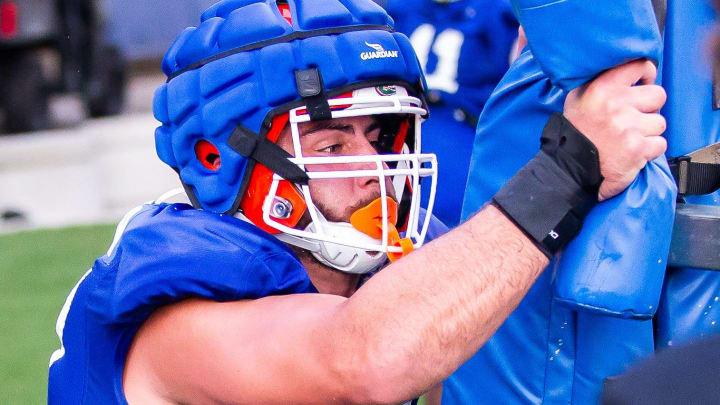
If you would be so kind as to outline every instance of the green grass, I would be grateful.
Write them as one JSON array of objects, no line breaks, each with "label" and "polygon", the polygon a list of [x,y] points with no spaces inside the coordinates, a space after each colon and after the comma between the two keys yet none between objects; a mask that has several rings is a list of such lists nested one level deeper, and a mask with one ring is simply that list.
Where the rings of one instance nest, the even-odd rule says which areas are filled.
[{"label": "green grass", "polygon": [[50,354],[60,346],[55,330],[56,318],[69,292],[77,281],[93,263],[94,259],[106,251],[112,239],[115,226],[103,225],[27,232],[0,236],[0,350],[0,404],[46,404],[47,371]]}]

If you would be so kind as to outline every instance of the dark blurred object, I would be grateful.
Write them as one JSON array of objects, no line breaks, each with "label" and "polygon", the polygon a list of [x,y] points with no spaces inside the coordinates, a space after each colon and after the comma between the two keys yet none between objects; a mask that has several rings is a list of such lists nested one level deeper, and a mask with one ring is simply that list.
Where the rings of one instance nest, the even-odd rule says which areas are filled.
[{"label": "dark blurred object", "polygon": [[26,221],[26,217],[25,214],[20,211],[16,210],[8,209],[9,210],[2,211],[0,214],[0,220],[9,222],[12,221]]},{"label": "dark blurred object", "polygon": [[[0,88],[4,89],[0,101],[0,107],[5,111],[5,129],[9,132],[22,132],[43,129],[49,127],[48,98],[53,92],[77,92],[82,95],[90,115],[96,117],[117,114],[123,109],[126,68],[120,52],[105,41],[104,19],[95,1],[87,0],[0,0]],[[59,62],[59,74],[49,78],[43,68],[43,52],[48,50],[57,55]]]},{"label": "dark blurred object", "polygon": [[198,25],[201,13],[219,0],[103,0],[102,4],[108,20],[107,29],[108,41],[116,45],[128,61],[134,65],[137,61],[141,63],[152,62],[160,73],[160,62],[179,32],[185,27]]},{"label": "dark blurred object", "polygon": [[[714,59],[716,67],[720,64],[720,28],[715,27],[715,34],[711,43],[712,47],[712,56]],[[714,3],[716,13],[720,14],[720,0],[716,0],[712,3]]]},{"label": "dark blurred object", "polygon": [[622,376],[607,379],[603,391],[602,405],[712,405],[720,403],[720,336],[716,336],[688,346],[666,349],[650,360],[632,369]]}]

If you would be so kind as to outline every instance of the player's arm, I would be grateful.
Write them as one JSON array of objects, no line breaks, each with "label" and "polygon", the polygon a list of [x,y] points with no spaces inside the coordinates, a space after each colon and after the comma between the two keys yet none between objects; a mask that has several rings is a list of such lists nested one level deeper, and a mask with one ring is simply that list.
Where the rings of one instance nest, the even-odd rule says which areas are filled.
[{"label": "player's arm", "polygon": [[[319,294],[272,297],[251,301],[220,303],[192,300],[156,311],[136,335],[125,369],[125,391],[131,404],[161,399],[170,403],[202,404],[223,403],[303,404],[307,403],[399,403],[419,395],[442,380],[479,349],[517,305],[549,261],[533,242],[495,206],[487,206],[461,226],[381,271],[349,299]],[[665,142],[658,135],[664,131],[664,120],[656,113],[665,101],[664,91],[653,85],[630,87],[641,78],[650,83],[654,78],[654,67],[648,62],[636,62],[606,72],[587,87],[574,92],[566,102],[565,116],[598,147],[604,181],[600,187],[600,198],[608,198],[623,190],[647,162],[665,152]]]},{"label": "player's arm", "polygon": [[125,390],[131,405],[134,398],[147,398],[146,394],[136,397],[133,386],[159,393],[171,403],[195,404],[230,403],[264,404],[341,403],[399,403],[419,395],[446,377],[486,341],[517,304],[548,261],[521,232],[494,207],[488,207],[470,221],[379,273],[349,299],[336,296],[316,294],[271,297],[250,301],[223,303],[204,301],[188,301],[156,311],[139,332],[129,355],[125,373]]}]

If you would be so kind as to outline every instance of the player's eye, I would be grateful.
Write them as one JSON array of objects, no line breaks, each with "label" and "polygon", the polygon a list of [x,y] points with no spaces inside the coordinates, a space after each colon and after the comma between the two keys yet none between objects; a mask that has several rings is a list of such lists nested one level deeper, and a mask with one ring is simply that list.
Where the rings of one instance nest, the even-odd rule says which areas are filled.
[{"label": "player's eye", "polygon": [[337,144],[334,144],[327,146],[317,150],[317,152],[332,154],[338,153],[341,149],[343,145]]}]

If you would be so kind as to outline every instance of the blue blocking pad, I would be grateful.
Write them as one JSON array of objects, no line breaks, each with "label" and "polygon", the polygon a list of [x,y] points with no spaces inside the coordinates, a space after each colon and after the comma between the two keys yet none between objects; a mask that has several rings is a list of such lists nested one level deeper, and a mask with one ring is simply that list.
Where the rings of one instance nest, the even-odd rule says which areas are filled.
[{"label": "blue blocking pad", "polygon": [[[668,101],[663,111],[668,123],[668,156],[681,156],[720,141],[720,110],[713,109],[713,76],[708,41],[718,18],[709,3],[677,1],[668,2],[668,16],[666,21],[663,84],[668,93]],[[655,324],[657,340],[656,345],[660,348],[682,345],[701,338],[720,333],[720,272],[683,268],[670,268],[667,273]],[[716,192],[709,195],[686,197],[687,203],[714,206],[720,205],[720,193]]]},{"label": "blue blocking pad", "polygon": [[[636,288],[632,296],[598,294],[597,301],[588,301],[597,307],[571,305],[557,297],[556,290],[562,272],[566,272],[565,280],[582,272],[593,275],[592,268],[566,262],[567,251],[547,268],[517,308],[488,342],[444,384],[443,404],[485,403],[534,403],[541,404],[594,403],[600,393],[604,378],[621,372],[638,359],[652,354],[652,322],[618,317],[624,308],[643,305],[641,296],[654,294],[656,300],[660,292],[638,286],[647,273],[634,274],[631,268],[602,274],[613,282],[608,284],[600,277],[586,287],[601,291],[621,278]],[[552,84],[536,62],[531,51],[526,49],[500,83],[485,108],[479,124],[474,147],[463,215],[467,217],[481,208],[514,173],[536,154],[539,148],[539,135],[551,114],[562,110],[566,93],[563,89]],[[637,191],[640,183],[636,181],[626,193],[637,192],[664,209],[666,203],[671,210],[672,204],[659,198],[657,193]],[[603,247],[601,238],[587,245],[575,247],[580,253],[598,251]],[[642,173],[645,178],[656,178],[664,171],[653,163]],[[607,233],[605,226],[620,225],[616,222],[597,222],[594,228],[584,227],[583,232],[592,235],[589,229]],[[596,361],[600,347],[606,357],[600,362]],[[622,195],[612,201],[622,202],[628,196]],[[615,316],[606,316],[610,309],[616,311]],[[661,284],[663,273],[661,269],[658,278]],[[658,226],[653,221],[646,226]]]},{"label": "blue blocking pad", "polygon": [[[427,75],[427,87],[431,119],[424,122],[422,128],[422,148],[424,152],[435,153],[438,158],[438,181],[434,212],[447,225],[453,227],[459,224],[471,153],[474,140],[476,123],[484,105],[495,87],[509,67],[509,56],[518,32],[518,26],[508,0],[468,0],[446,3],[442,3],[435,0],[388,0],[385,7],[394,20],[396,30],[417,41],[417,53]],[[424,206],[426,206],[430,192],[430,186],[422,188]]]},{"label": "blue blocking pad", "polygon": [[581,233],[570,243],[562,254],[554,287],[556,300],[576,309],[603,315],[635,319],[650,319],[658,308],[672,232],[676,195],[676,186],[667,166],[665,158],[661,157],[646,166],[627,190],[618,196],[598,205],[587,217]]},{"label": "blue blocking pad", "polygon": [[597,404],[601,393],[604,380],[609,377],[620,375],[626,372],[629,366],[636,364],[650,356],[654,352],[653,337],[653,320],[644,320],[624,319],[595,314],[582,311],[577,311],[577,329],[574,367],[572,404]]},{"label": "blue blocking pad", "polygon": [[[561,257],[555,284],[555,298],[574,309],[625,318],[648,319],[654,315],[658,305],[674,217],[675,185],[665,161],[662,157],[648,165],[624,193],[598,205],[586,219],[580,235],[568,245]],[[626,0],[614,2],[612,6],[589,0],[515,0],[512,5],[526,33],[529,46],[542,72],[552,85],[568,90],[587,82],[606,69],[639,58],[648,58],[656,62],[662,60],[662,42],[651,1]],[[556,29],[562,21],[563,30]],[[534,136],[540,132],[526,132]],[[524,139],[534,141],[525,134]]]},{"label": "blue blocking pad", "polygon": [[587,0],[512,0],[513,8],[527,36],[529,45],[542,69],[555,85],[570,90],[583,84],[603,70],[640,58],[648,58],[659,64],[663,50],[661,36],[650,0],[633,1],[629,0],[612,1],[612,5],[602,1]]},{"label": "blue blocking pad", "polygon": [[[649,319],[657,310],[674,215],[675,186],[664,159],[660,158],[643,169],[638,178],[624,193],[599,205],[590,213],[580,234],[562,253],[554,285],[556,299],[574,309],[627,318]],[[562,111],[565,93],[560,87],[554,86],[535,62],[531,52],[527,49],[516,62],[501,83],[483,112],[476,137],[463,213],[466,217],[482,207],[512,175],[538,152],[538,137],[551,112]]]},{"label": "blue blocking pad", "polygon": [[[648,320],[657,310],[672,227],[676,189],[663,157],[648,164],[625,192],[597,206],[588,217],[581,233],[542,275],[518,307],[486,345],[445,384],[444,403],[542,403],[547,404],[592,403],[597,402],[604,378],[620,373],[637,360],[653,352],[652,324]],[[542,129],[551,115],[562,110],[568,90],[588,81],[607,68],[640,57],[661,60],[660,40],[655,17],[642,10],[652,10],[650,1],[620,1],[611,8],[588,1],[514,1],[514,7],[527,33],[529,46],[514,63],[486,104],[477,129],[463,211],[465,219],[481,208],[513,174],[537,153]],[[627,10],[633,17],[630,21],[614,13]],[[568,16],[566,7],[581,8],[588,7]],[[559,55],[551,50],[557,46],[565,47]],[[627,21],[622,27],[617,27],[618,21]]]}]

